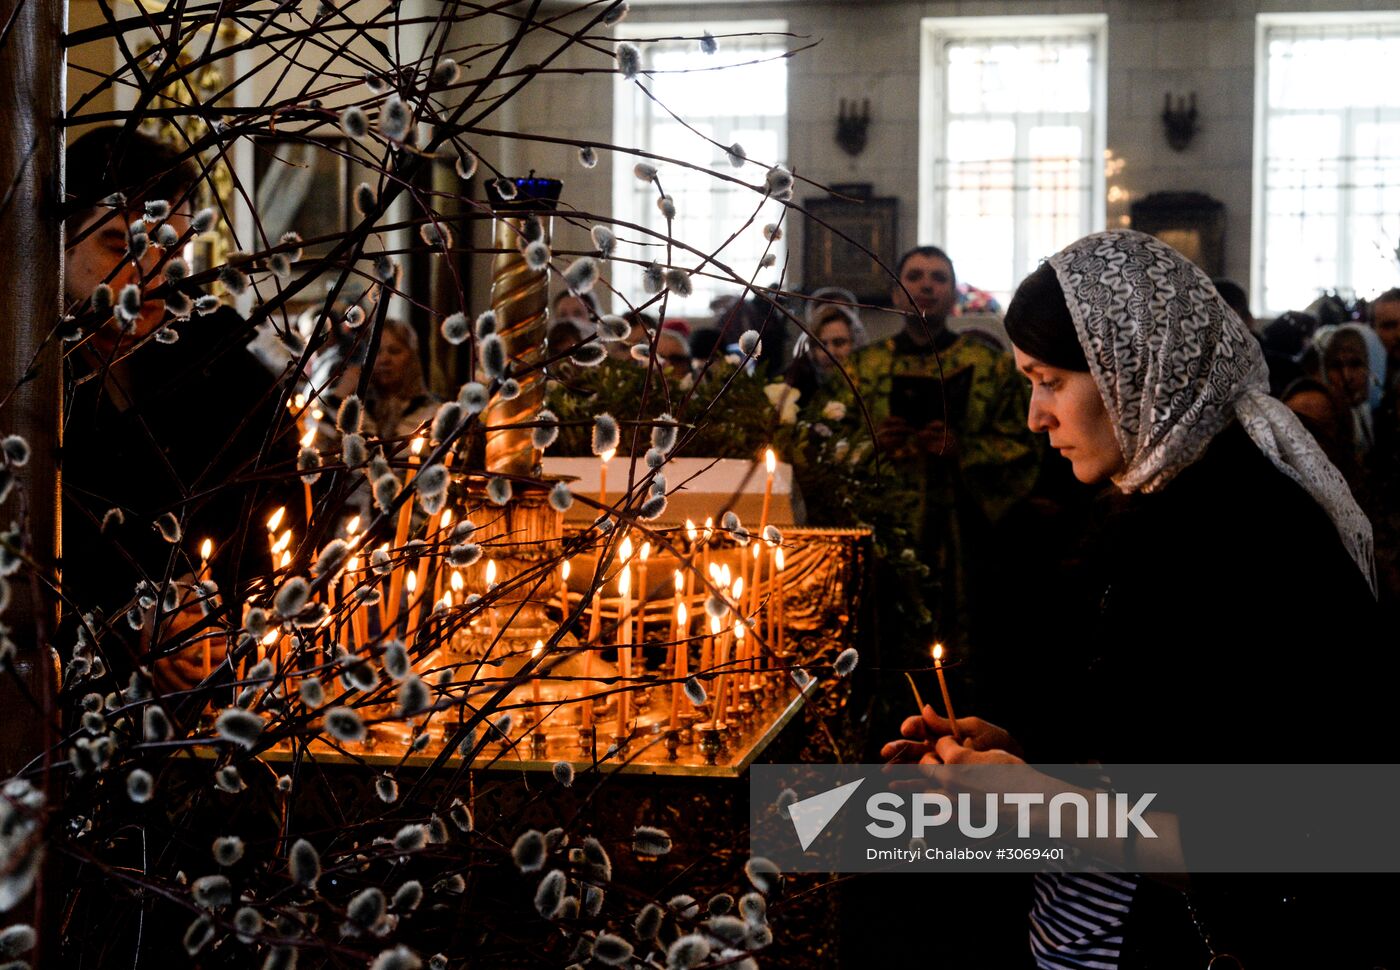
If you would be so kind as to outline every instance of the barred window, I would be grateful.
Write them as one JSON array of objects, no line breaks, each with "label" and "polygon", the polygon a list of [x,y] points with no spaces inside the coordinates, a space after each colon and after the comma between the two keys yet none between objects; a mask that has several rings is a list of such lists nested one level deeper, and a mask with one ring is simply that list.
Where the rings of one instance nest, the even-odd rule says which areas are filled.
[{"label": "barred window", "polygon": [[[785,22],[729,21],[711,27],[719,40],[716,54],[704,54],[696,40],[633,41],[641,47],[644,74],[638,77],[656,99],[649,98],[634,82],[619,79],[615,85],[614,142],[701,166],[701,171],[659,162],[661,189],[675,200],[676,213],[670,235],[701,254],[674,247],[668,256],[666,219],[658,208],[656,187],[633,177],[633,160],[624,154],[615,157],[613,197],[615,219],[647,227],[654,236],[617,227],[619,243],[612,284],[635,305],[648,299],[641,286],[641,268],[622,259],[653,260],[692,270],[708,256],[746,280],[752,279],[765,252],[776,256],[776,266],[759,272],[756,283],[775,283],[786,261],[785,239],[771,244],[762,235],[763,226],[784,216],[783,207],[740,185],[715,177],[711,172],[762,185],[765,169],[753,163],[734,169],[723,146],[740,143],[748,157],[767,164],[786,162],[788,109],[786,43],[772,34],[787,30]],[[665,313],[705,318],[712,299],[742,289],[711,263],[692,276],[693,294],[687,298],[669,295]],[[625,24],[619,38],[694,36],[694,25]]]},{"label": "barred window", "polygon": [[1400,62],[1400,18],[1393,14],[1347,14],[1344,20],[1323,15],[1269,15],[1258,18],[1260,84],[1257,109],[1253,265],[1254,294],[1265,314],[1307,307],[1322,291],[1334,289],[1350,295],[1371,296],[1397,283],[1397,245],[1400,241],[1400,89],[1394,82],[1394,65]]},{"label": "barred window", "polygon": [[924,21],[923,96],[921,109],[920,242],[941,245],[955,261],[960,280],[993,293],[1004,305],[1017,284],[1045,257],[1104,224],[1104,17],[976,18],[933,19]]}]

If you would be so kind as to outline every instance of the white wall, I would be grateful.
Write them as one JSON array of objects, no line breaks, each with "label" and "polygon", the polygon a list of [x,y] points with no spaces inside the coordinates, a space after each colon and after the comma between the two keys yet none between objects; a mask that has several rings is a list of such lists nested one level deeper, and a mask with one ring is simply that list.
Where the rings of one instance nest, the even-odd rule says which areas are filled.
[{"label": "white wall", "polygon": [[[786,19],[790,30],[820,43],[789,61],[790,163],[796,171],[820,182],[872,181],[876,194],[898,196],[901,247],[938,240],[916,240],[918,161],[918,85],[921,18],[932,17],[1106,13],[1108,17],[1107,146],[1123,166],[1108,181],[1107,224],[1121,225],[1133,199],[1158,191],[1201,191],[1226,203],[1226,273],[1244,285],[1249,283],[1255,72],[1255,14],[1315,10],[1337,11],[1394,8],[1381,0],[987,0],[718,3],[637,4],[628,22],[687,22],[719,34],[728,19]],[[611,132],[611,79],[603,76],[542,78],[518,107],[522,129],[606,142]],[[518,156],[522,171],[531,166],[567,180],[566,201],[581,207],[606,212],[612,176],[607,157],[590,173],[578,169],[568,148],[523,148]],[[1173,152],[1166,144],[1160,117],[1166,92],[1177,96],[1197,91],[1201,130],[1186,152]],[[871,98],[873,119],[866,151],[854,161],[834,144],[835,117],[841,98]],[[595,66],[606,63],[600,54],[579,52],[572,61]],[[800,254],[800,226],[794,222],[790,245]]]}]

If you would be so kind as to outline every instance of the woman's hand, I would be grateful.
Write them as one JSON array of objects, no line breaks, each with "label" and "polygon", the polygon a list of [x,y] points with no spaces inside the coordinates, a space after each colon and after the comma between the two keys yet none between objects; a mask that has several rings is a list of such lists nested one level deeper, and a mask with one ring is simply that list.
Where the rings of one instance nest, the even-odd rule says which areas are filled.
[{"label": "woman's hand", "polygon": [[[900,727],[903,740],[892,741],[882,748],[881,755],[890,763],[1023,763],[1021,747],[1006,730],[976,717],[958,718],[957,725],[962,741],[952,738],[952,722],[941,716],[929,705],[925,705],[921,715],[907,718]],[[940,754],[940,749],[958,759],[952,762]]]}]

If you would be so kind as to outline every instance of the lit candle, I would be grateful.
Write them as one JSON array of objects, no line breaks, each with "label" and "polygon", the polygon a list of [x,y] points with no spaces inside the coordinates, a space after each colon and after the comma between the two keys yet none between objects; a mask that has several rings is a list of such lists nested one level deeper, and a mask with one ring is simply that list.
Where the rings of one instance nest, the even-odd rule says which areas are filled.
[{"label": "lit candle", "polygon": [[[309,528],[312,516],[313,504],[311,490],[311,484],[303,478],[303,483],[306,515],[305,522]],[[302,448],[310,448],[315,441],[316,431],[314,425],[308,427],[299,442]]]},{"label": "lit candle", "polygon": [[[686,605],[676,600],[673,617],[673,633],[675,656],[671,694],[671,712],[669,726],[672,731],[679,727],[679,709],[682,693],[682,682],[688,675],[688,660],[686,638],[688,631],[688,619]],[[681,573],[677,572],[676,577],[678,581]]]},{"label": "lit candle", "polygon": [[[454,569],[451,574],[449,585],[451,589],[443,595],[449,605],[461,605],[464,601],[464,582],[460,572]],[[452,638],[454,645],[460,643],[460,638],[464,635],[455,623]]]},{"label": "lit candle", "polygon": [[617,735],[626,736],[627,724],[630,718],[631,638],[630,607],[630,566],[624,565],[618,577],[618,590],[620,599],[619,616],[615,641],[617,648],[619,671],[625,689],[618,696],[618,704]]},{"label": "lit candle", "polygon": [[[534,704],[538,707],[541,703],[541,690],[538,669],[537,667],[531,674],[532,698]],[[537,639],[534,644],[531,654],[531,659],[534,660],[539,657],[543,649],[544,645],[542,640]]]},{"label": "lit candle", "polygon": [[701,571],[703,575],[708,575],[711,562],[710,551],[711,540],[713,533],[713,521],[712,517],[707,517],[704,526],[703,533],[700,539],[702,554]]},{"label": "lit candle", "polygon": [[742,676],[746,662],[751,664],[752,660],[750,646],[747,641],[746,625],[741,621],[736,620],[734,629],[736,669],[740,672],[740,681],[745,680]]},{"label": "lit candle", "polygon": [[[412,495],[407,495],[400,508],[396,526],[394,549],[401,550],[405,545],[411,523],[413,504]],[[389,615],[395,617],[399,616],[405,569],[402,564],[392,571],[388,609]],[[411,439],[409,466],[405,479],[403,491],[409,493],[426,439],[421,436]]]},{"label": "lit candle", "polygon": [[702,643],[701,672],[707,673],[713,670],[721,627],[721,621],[713,616],[709,616],[710,634]]},{"label": "lit candle", "polygon": [[951,725],[952,735],[955,740],[961,741],[961,735],[956,722],[955,715],[944,673],[942,662],[944,650],[942,643],[935,643],[932,649],[932,653],[936,674],[945,704],[946,715]]},{"label": "lit candle", "polygon": [[409,617],[405,630],[405,640],[411,640],[418,626],[420,607],[420,602],[415,600],[418,586],[416,573],[411,570],[407,570],[405,577],[406,603],[404,604]]},{"label": "lit candle", "polygon": [[[450,507],[442,510],[437,519],[438,525],[434,539],[437,554],[441,556],[441,550],[444,543],[444,536],[450,527],[453,517],[453,513]],[[443,588],[445,573],[445,569],[439,568],[435,574],[434,595],[440,599],[443,594]]]},{"label": "lit candle", "polygon": [[[362,648],[368,641],[368,630],[366,610],[365,605],[361,602],[354,605],[351,612],[351,627],[357,648]],[[347,563],[347,568],[342,580],[343,594],[347,603],[352,602],[351,598],[356,587],[357,583],[352,574],[358,570],[360,561],[358,556],[352,556]]]},{"label": "lit candle", "polygon": [[[494,589],[496,585],[497,567],[494,559],[490,559],[487,563],[485,574],[486,590],[489,595]],[[488,609],[489,631],[493,644],[498,636],[498,616],[493,597],[492,601],[493,605]]]},{"label": "lit candle", "polygon": [[600,454],[600,483],[599,502],[600,506],[606,506],[607,502],[607,470],[608,464],[615,455],[616,449],[610,449]]},{"label": "lit candle", "polygon": [[[736,614],[734,625],[736,631],[742,628],[744,621],[742,614],[743,593],[745,586],[743,575],[735,578],[731,591],[731,596]],[[734,638],[734,660],[743,661],[742,652],[744,648],[743,637],[736,634]],[[742,662],[737,665],[742,667]]]},{"label": "lit candle", "polygon": [[773,450],[770,446],[765,453],[766,476],[764,497],[762,507],[759,530],[760,535],[768,523],[771,499],[777,461]]},{"label": "lit candle", "polygon": [[268,519],[266,523],[267,528],[271,562],[275,570],[278,557],[276,550],[271,548],[275,541],[275,537],[285,514],[285,506],[278,508]]},{"label": "lit candle", "polygon": [[785,552],[780,546],[774,553],[774,570],[777,589],[775,598],[776,650],[779,657],[785,656],[785,581],[784,577],[785,565]]},{"label": "lit candle", "polygon": [[[680,570],[673,570],[673,584],[674,588],[672,610],[674,619],[681,616],[682,602],[682,592],[686,583]],[[676,644],[681,635],[677,618],[673,624],[671,639],[673,643],[668,650],[667,663],[669,666],[673,661]]]},{"label": "lit candle", "polygon": [[648,596],[648,561],[652,544],[648,541],[643,543],[639,551],[639,576],[636,615],[637,619],[636,634],[633,642],[637,644],[645,644],[646,607]]},{"label": "lit candle", "polygon": [[763,545],[761,541],[755,540],[751,546],[751,552],[752,564],[750,602],[746,616],[750,618],[756,618],[762,603],[762,555]]},{"label": "lit candle", "polygon": [[[212,554],[213,545],[211,539],[205,538],[202,542],[200,548],[200,565],[198,573],[198,582],[203,583],[209,579],[209,561]],[[203,640],[203,674],[207,678],[212,671],[211,640],[207,635]],[[201,597],[204,592],[200,591]]]}]

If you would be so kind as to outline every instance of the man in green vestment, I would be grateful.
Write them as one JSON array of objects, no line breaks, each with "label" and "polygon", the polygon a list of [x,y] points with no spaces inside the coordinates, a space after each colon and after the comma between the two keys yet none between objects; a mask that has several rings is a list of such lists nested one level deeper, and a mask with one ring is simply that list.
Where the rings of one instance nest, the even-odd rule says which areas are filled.
[{"label": "man in green vestment", "polygon": [[921,246],[902,256],[892,293],[895,309],[906,317],[900,333],[857,354],[852,374],[868,411],[878,449],[873,459],[888,501],[889,518],[881,544],[887,554],[916,559],[927,570],[915,603],[905,604],[913,623],[899,624],[916,640],[910,645],[926,652],[931,637],[946,641],[954,655],[968,657],[976,631],[971,616],[991,563],[984,563],[991,527],[1032,492],[1041,462],[1040,446],[1026,425],[1028,385],[1017,375],[1012,358],[977,336],[951,332],[946,323],[957,299],[955,270],[949,257],[935,246]]}]

